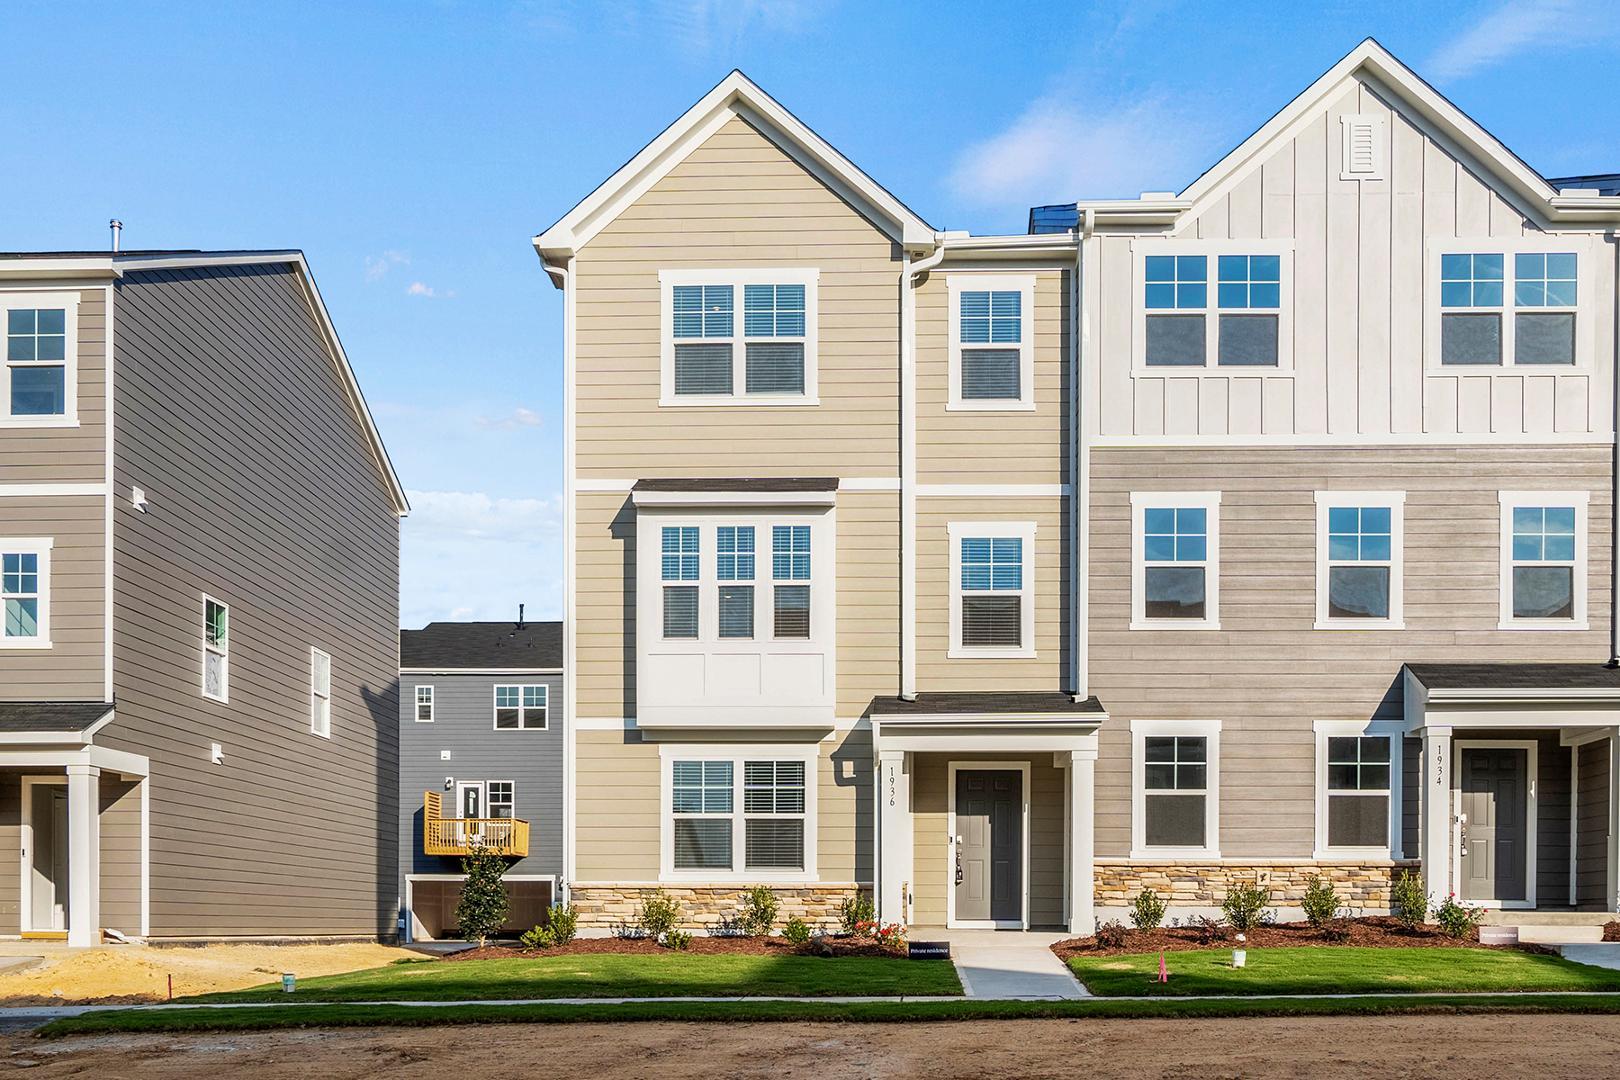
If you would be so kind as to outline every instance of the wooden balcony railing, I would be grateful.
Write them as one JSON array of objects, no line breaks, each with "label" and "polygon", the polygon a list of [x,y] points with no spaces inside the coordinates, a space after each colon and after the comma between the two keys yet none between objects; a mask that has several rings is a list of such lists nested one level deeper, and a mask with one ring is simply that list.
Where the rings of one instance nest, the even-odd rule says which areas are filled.
[{"label": "wooden balcony railing", "polygon": [[526,857],[529,852],[529,823],[525,820],[510,818],[442,818],[442,800],[439,792],[424,792],[423,847],[425,855],[456,856],[469,854],[479,845],[496,854],[509,856]]}]

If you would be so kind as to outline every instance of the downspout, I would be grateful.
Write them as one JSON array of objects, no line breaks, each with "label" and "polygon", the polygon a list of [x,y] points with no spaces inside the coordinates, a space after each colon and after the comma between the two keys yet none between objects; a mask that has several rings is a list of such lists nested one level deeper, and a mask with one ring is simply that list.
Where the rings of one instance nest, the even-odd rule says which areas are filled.
[{"label": "downspout", "polygon": [[1620,472],[1620,234],[1611,232],[1608,239],[1614,250],[1614,263],[1616,303],[1613,324],[1613,351],[1611,369],[1612,408],[1611,415],[1611,559],[1610,656],[1606,666],[1620,669],[1620,542]]},{"label": "downspout", "polygon": [[912,262],[909,253],[905,256],[902,283],[900,509],[901,515],[901,698],[910,701],[916,699],[916,503],[917,499],[915,289],[917,278],[940,264],[945,256],[944,238],[936,233],[934,254],[918,261]]},{"label": "downspout", "polygon": [[569,902],[576,868],[575,817],[577,678],[575,621],[576,617],[576,596],[575,573],[577,517],[575,503],[575,436],[576,422],[575,379],[575,290],[571,266],[553,263],[542,258],[543,268],[563,292],[565,395],[564,435],[564,483],[565,487],[563,665],[563,714],[565,726],[563,766],[562,847],[563,872],[559,890],[562,902]]},{"label": "downspout", "polygon": [[1085,393],[1087,343],[1090,327],[1085,307],[1087,250],[1095,232],[1096,210],[1087,208],[1077,223],[1073,310],[1073,401],[1070,478],[1071,486],[1071,602],[1072,666],[1070,682],[1076,701],[1084,701],[1089,695],[1089,515],[1090,469],[1089,447],[1085,427],[1085,413],[1088,403]]}]

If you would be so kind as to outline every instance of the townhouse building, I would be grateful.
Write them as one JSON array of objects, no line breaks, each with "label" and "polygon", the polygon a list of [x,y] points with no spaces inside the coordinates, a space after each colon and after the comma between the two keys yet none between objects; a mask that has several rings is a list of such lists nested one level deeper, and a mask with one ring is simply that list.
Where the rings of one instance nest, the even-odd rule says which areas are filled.
[{"label": "townhouse building", "polygon": [[181,939],[392,936],[394,926],[398,527],[407,503],[301,252],[122,251],[0,255],[0,609],[0,936],[65,938],[70,945],[100,944],[104,928],[130,938]]},{"label": "townhouse building", "polygon": [[1616,908],[1617,711],[1613,591],[1617,195],[1591,178],[1549,182],[1379,45],[1367,40],[1183,191],[1035,208],[1028,234],[984,237],[935,229],[739,72],[734,72],[533,243],[565,304],[567,785],[574,813],[565,882],[586,924],[622,919],[649,888],[674,892],[698,926],[726,917],[744,886],[771,884],[791,909],[826,919],[850,892],[876,888],[882,918],[920,926],[1089,928],[1152,886],[1180,917],[1216,909],[1233,881],[1260,881],[1286,910],[1318,873],[1364,912],[1386,908],[1393,875],[1419,870],[1431,891],[1501,908]]}]

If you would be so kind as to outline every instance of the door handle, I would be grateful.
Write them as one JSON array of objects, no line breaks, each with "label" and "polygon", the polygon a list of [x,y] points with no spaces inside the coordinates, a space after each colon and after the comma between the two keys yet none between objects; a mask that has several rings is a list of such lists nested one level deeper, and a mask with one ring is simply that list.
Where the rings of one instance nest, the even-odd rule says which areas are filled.
[{"label": "door handle", "polygon": [[955,868],[954,883],[960,885],[964,879],[964,874],[962,860],[962,847],[961,836],[955,837]]}]

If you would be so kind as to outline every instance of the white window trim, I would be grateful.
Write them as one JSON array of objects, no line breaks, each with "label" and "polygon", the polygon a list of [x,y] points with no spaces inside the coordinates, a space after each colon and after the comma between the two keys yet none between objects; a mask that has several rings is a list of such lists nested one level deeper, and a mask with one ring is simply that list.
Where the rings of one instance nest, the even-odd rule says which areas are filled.
[{"label": "white window trim", "polygon": [[[1500,545],[1499,588],[1499,630],[1518,630],[1584,631],[1588,629],[1587,563],[1589,558],[1588,513],[1589,492],[1584,491],[1500,491],[1499,495]],[[1569,620],[1541,619],[1515,619],[1512,614],[1512,517],[1514,508],[1524,506],[1555,506],[1572,505],[1575,511],[1575,555],[1572,580],[1574,617]]]},{"label": "white window trim", "polygon": [[[326,739],[332,739],[332,657],[321,649],[312,647],[310,651],[311,663],[310,720],[310,732],[318,737]],[[325,659],[327,676],[326,688],[322,690],[317,680],[320,659]],[[321,707],[324,703],[324,717]]]},{"label": "white window trim", "polygon": [[[491,716],[492,730],[507,733],[544,731],[549,729],[549,683],[514,683],[504,682],[493,685],[491,698],[492,708]],[[512,687],[518,690],[519,725],[514,728],[499,728],[498,723],[498,691]],[[539,706],[527,706],[523,705],[524,689],[539,687],[543,703]],[[524,721],[529,711],[536,708],[540,709],[542,723],[538,726],[526,726]]]},{"label": "white window trim", "polygon": [[[1220,573],[1220,492],[1180,492],[1134,491],[1130,493],[1131,513],[1131,578],[1132,598],[1130,630],[1220,630],[1219,611]],[[1206,560],[1206,617],[1202,619],[1150,619],[1145,614],[1145,570],[1144,513],[1148,509],[1203,507],[1207,511]]]},{"label": "white window trim", "polygon": [[[740,746],[717,744],[664,744],[660,744],[660,881],[675,883],[705,882],[763,884],[796,884],[817,881],[816,859],[818,844],[817,790],[819,786],[819,747],[815,744],[787,744]],[[805,762],[804,870],[796,872],[746,870],[746,838],[744,802],[745,762],[749,760],[798,761]],[[733,870],[675,870],[673,862],[673,763],[677,761],[730,761],[733,766]]]},{"label": "white window trim", "polygon": [[0,650],[36,650],[52,648],[51,633],[51,556],[54,540],[48,536],[28,538],[0,538],[0,552],[14,554],[33,554],[37,556],[38,574],[38,598],[37,635],[29,638],[0,636]]},{"label": "white window trim", "polygon": [[[660,405],[667,407],[760,406],[815,406],[819,404],[818,367],[818,294],[819,268],[774,268],[728,269],[660,269]],[[802,394],[746,394],[746,362],[743,292],[747,284],[803,285],[805,290],[804,390]],[[676,395],[674,381],[673,290],[676,285],[729,285],[733,287],[733,335],[729,338],[690,339],[692,343],[731,343],[733,347],[733,393],[728,395]]]},{"label": "white window trim", "polygon": [[[80,295],[76,292],[39,292],[0,290],[0,427],[77,427],[78,342],[77,317]],[[65,337],[64,360],[64,414],[57,416],[11,416],[9,368],[4,359],[4,332],[9,320],[8,312],[13,309],[54,308],[64,308]]]},{"label": "white window trim", "polygon": [[494,807],[491,794],[493,785],[504,784],[511,788],[511,801],[506,804],[512,811],[511,817],[505,820],[517,820],[516,809],[516,786],[514,781],[501,779],[503,780],[487,780],[483,782],[483,794],[481,798],[486,820],[500,820],[493,812]]},{"label": "white window trim", "polygon": [[[1035,409],[1034,385],[1035,344],[1034,339],[1034,315],[1036,274],[994,275],[979,273],[954,273],[947,276],[949,312],[948,389],[947,411],[1031,411]],[[964,291],[1015,291],[1021,294],[1020,362],[1020,393],[1017,399],[982,400],[961,398],[963,346],[960,337],[960,299]],[[1006,348],[1004,344],[972,347]]]},{"label": "white window trim", "polygon": [[[1595,326],[1597,318],[1594,302],[1598,286],[1593,265],[1596,261],[1585,238],[1566,236],[1541,239],[1532,237],[1458,240],[1431,239],[1426,244],[1424,332],[1425,375],[1467,376],[1480,375],[1557,375],[1578,372],[1591,373],[1595,368]],[[1577,257],[1577,295],[1574,363],[1570,365],[1534,364],[1519,365],[1514,362],[1516,318],[1514,305],[1516,254],[1572,253]],[[1442,308],[1440,299],[1441,261],[1444,254],[1481,254],[1500,253],[1504,255],[1503,304],[1501,308]],[[1441,363],[1441,316],[1446,313],[1474,313],[1499,311],[1502,317],[1502,362],[1495,365],[1445,365]],[[1528,312],[1568,312],[1568,308],[1524,308]]]},{"label": "white window trim", "polygon": [[[1037,525],[1033,522],[987,522],[957,521],[948,523],[950,595],[948,659],[1027,659],[1036,657],[1035,632],[1036,578],[1035,574]],[[961,540],[968,537],[977,538],[1021,538],[1023,552],[1022,587],[1019,592],[1021,623],[1020,646],[1015,649],[962,645],[962,612],[964,592],[961,586]],[[1009,590],[999,590],[999,595],[1006,595]]]},{"label": "white window trim", "polygon": [[[1400,721],[1319,720],[1314,722],[1316,749],[1315,792],[1315,836],[1313,859],[1320,861],[1341,861],[1362,859],[1399,860],[1403,858],[1402,828],[1404,760],[1404,724]],[[1390,741],[1390,768],[1388,844],[1382,847],[1333,847],[1329,845],[1328,786],[1328,740],[1333,737],[1355,737],[1386,738]]]},{"label": "white window trim", "polygon": [[[1318,630],[1348,629],[1353,630],[1404,630],[1404,491],[1367,492],[1363,491],[1316,491],[1316,608],[1314,628]],[[1344,507],[1387,507],[1391,514],[1391,558],[1388,563],[1390,575],[1389,617],[1385,619],[1333,618],[1329,616],[1329,510]],[[1349,565],[1385,565],[1374,560]]]},{"label": "white window trim", "polygon": [[[1173,378],[1293,377],[1294,241],[1272,240],[1217,241],[1151,239],[1132,242],[1132,377]],[[1222,255],[1277,255],[1280,260],[1279,304],[1275,311],[1278,318],[1278,364],[1274,367],[1254,365],[1218,365],[1218,257]],[[1158,255],[1205,255],[1208,259],[1206,306],[1202,309],[1154,309],[1153,314],[1202,314],[1206,317],[1205,336],[1206,359],[1203,367],[1146,365],[1146,326],[1149,313],[1145,303],[1145,258]],[[1228,309],[1229,313],[1268,313],[1273,309]]]},{"label": "white window trim", "polygon": [[[1197,720],[1139,719],[1129,721],[1132,743],[1132,833],[1130,857],[1134,859],[1219,859],[1220,732],[1221,720]],[[1151,847],[1146,844],[1145,740],[1149,737],[1167,737],[1172,736],[1206,738],[1206,844],[1202,847]]]},{"label": "white window trim", "polygon": [[[230,605],[204,592],[202,597],[201,657],[200,684],[202,695],[206,699],[221,703],[229,703],[230,645],[235,630]],[[211,602],[225,610],[226,624],[225,648],[216,649],[208,643],[208,607]],[[209,693],[207,689],[207,657],[211,653],[221,656],[221,694],[217,696]]]},{"label": "white window trim", "polygon": [[[415,687],[413,721],[419,723],[435,723],[435,712],[436,700],[435,686],[431,684],[420,684]],[[427,705],[427,718],[423,719],[421,711],[423,705]],[[427,693],[424,701],[423,691]]]}]

